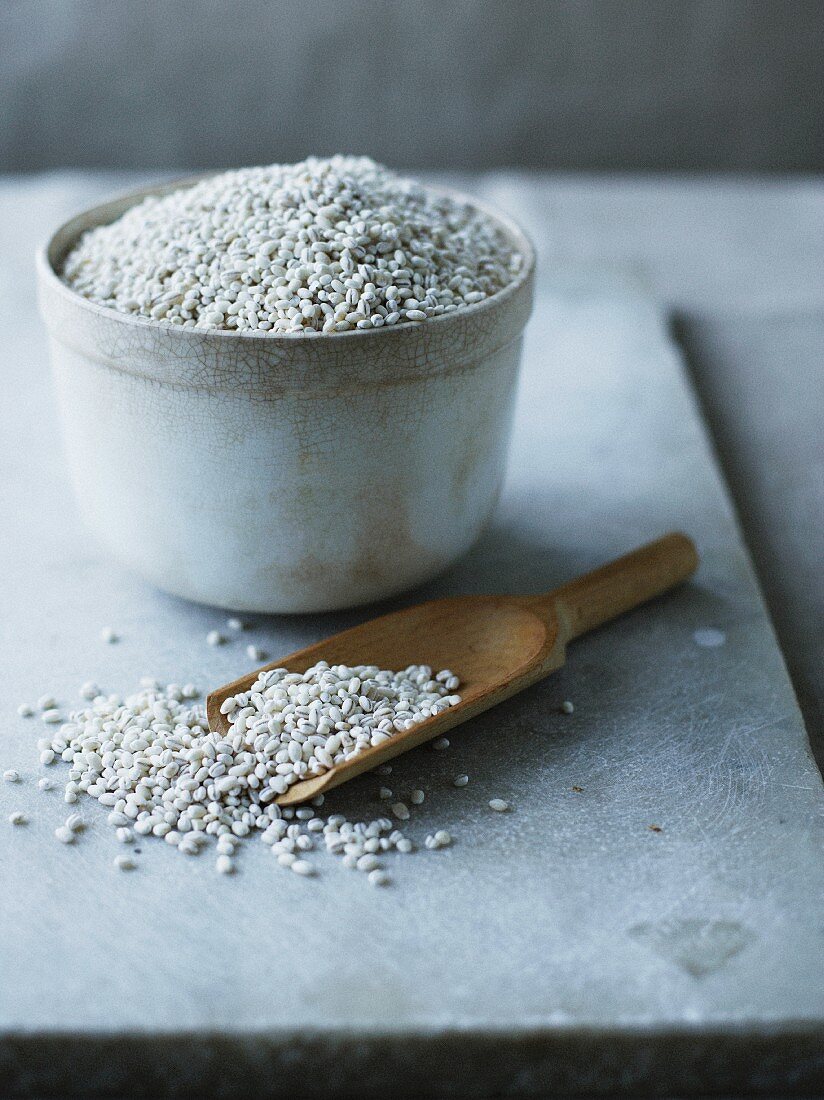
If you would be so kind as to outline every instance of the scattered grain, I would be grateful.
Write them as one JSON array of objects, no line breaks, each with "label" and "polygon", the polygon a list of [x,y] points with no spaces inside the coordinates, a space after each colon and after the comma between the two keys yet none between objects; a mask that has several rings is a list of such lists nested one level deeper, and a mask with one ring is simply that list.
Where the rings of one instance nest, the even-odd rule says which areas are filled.
[{"label": "scattered grain", "polygon": [[297,874],[306,877],[313,876],[315,873],[315,869],[313,865],[307,861],[299,859],[295,859],[291,864],[291,870]]},{"label": "scattered grain", "polygon": [[[183,854],[196,855],[204,845],[217,844],[217,856],[233,857],[237,840],[256,831],[282,864],[301,876],[315,874],[315,866],[302,857],[320,845],[352,867],[360,866],[371,874],[382,852],[410,853],[415,847],[394,825],[391,817],[350,823],[344,815],[316,816],[323,795],[296,809],[276,805],[276,795],[290,786],[287,776],[315,775],[371,744],[376,731],[391,736],[426,718],[432,707],[452,706],[459,700],[446,686],[448,678],[435,681],[428,666],[410,666],[397,674],[371,666],[330,666],[321,664],[301,674],[263,673],[248,692],[235,697],[226,711],[233,726],[227,735],[209,732],[204,704],[186,702],[187,689],[145,678],[138,692],[125,698],[97,693],[58,731],[42,740],[38,750],[61,756],[70,769],[64,797],[70,804],[86,793],[108,808],[108,820],[121,844],[133,843],[136,835],[163,838]],[[54,835],[70,845],[81,818],[73,813]],[[407,804],[392,804],[394,818],[404,821],[411,817]],[[409,799],[419,805],[424,792],[414,789]]]},{"label": "scattered grain", "polygon": [[234,863],[231,857],[228,853],[222,853],[217,856],[215,865],[217,872],[221,874],[226,875],[234,873],[235,867]]},{"label": "scattered grain", "polygon": [[437,849],[450,846],[453,840],[451,834],[445,830],[438,830],[435,834],[428,836],[425,841],[425,846],[430,849]]}]

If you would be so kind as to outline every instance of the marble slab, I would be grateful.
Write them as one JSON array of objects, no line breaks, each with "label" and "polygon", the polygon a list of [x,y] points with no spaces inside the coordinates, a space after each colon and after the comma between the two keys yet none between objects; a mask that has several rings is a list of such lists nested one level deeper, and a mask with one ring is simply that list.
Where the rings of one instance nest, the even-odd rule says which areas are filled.
[{"label": "marble slab", "polygon": [[[510,472],[494,522],[474,551],[445,577],[406,599],[473,591],[539,592],[675,526],[694,535],[704,560],[692,585],[574,645],[564,671],[453,734],[448,752],[419,749],[397,762],[390,783],[400,793],[419,785],[428,793],[408,829],[417,840],[438,826],[455,834],[453,848],[393,859],[393,886],[382,891],[323,856],[317,879],[303,880],[278,867],[262,844],[248,844],[235,877],[218,877],[209,855],[188,861],[162,843],[143,842],[138,871],[123,875],[111,865],[117,847],[100,806],[83,807],[91,828],[69,849],[52,837],[67,810],[58,794],[36,791],[38,722],[16,718],[16,705],[50,691],[69,706],[81,681],[94,677],[109,690],[128,690],[145,673],[209,687],[247,668],[242,643],[210,649],[204,638],[222,616],[159,594],[107,561],[76,523],[46,377],[45,341],[33,311],[28,229],[6,221],[0,302],[5,385],[0,436],[5,531],[1,544],[3,689],[0,765],[21,770],[23,784],[0,784],[0,1091],[9,1096],[145,1094],[540,1095],[554,1091],[692,1094],[749,1089],[786,1094],[824,1088],[822,788],[783,662],[678,352],[660,311],[628,281],[542,278],[528,335]],[[289,651],[370,612],[255,620],[244,637],[274,654]],[[366,776],[329,797],[325,810],[375,815],[379,781]],[[88,180],[76,191],[42,189],[37,214],[44,231],[73,201],[96,198]],[[494,815],[486,805],[493,796],[512,801],[511,814]],[[25,828],[7,824],[15,808],[31,815]],[[110,624],[122,640],[105,646],[98,632]],[[461,771],[471,776],[463,790],[450,782]]]},{"label": "marble slab", "polygon": [[824,431],[821,424],[824,413],[824,310],[755,317],[683,318],[678,329],[701,395],[702,406],[715,439],[776,630],[799,701],[819,768],[824,770]]}]

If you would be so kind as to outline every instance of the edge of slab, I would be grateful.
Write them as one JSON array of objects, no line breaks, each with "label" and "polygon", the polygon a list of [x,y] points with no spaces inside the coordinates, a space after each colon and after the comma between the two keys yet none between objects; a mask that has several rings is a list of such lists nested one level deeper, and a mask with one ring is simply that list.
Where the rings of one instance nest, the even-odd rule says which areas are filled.
[{"label": "edge of slab", "polygon": [[206,1095],[326,1096],[355,1097],[421,1096],[664,1095],[696,1096],[746,1091],[750,1094],[815,1095],[824,1090],[824,1026],[806,1021],[787,1021],[777,1025],[739,1025],[705,1030],[700,1024],[650,1029],[539,1028],[519,1034],[459,1028],[368,1036],[358,1032],[327,1034],[316,1032],[117,1034],[83,1035],[83,1056],[78,1064],[78,1034],[31,1034],[6,1037],[0,1044],[0,1091],[7,1097],[201,1096]]}]

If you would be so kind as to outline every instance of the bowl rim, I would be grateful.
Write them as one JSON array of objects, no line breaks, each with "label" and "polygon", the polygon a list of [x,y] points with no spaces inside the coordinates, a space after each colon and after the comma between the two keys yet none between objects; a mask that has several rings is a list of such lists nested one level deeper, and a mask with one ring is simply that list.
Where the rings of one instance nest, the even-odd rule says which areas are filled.
[{"label": "bowl rim", "polygon": [[[62,242],[61,262],[84,232],[111,223],[146,198],[155,195],[160,197],[177,190],[191,187],[226,170],[222,169],[188,175],[114,194],[104,201],[82,209],[58,225],[36,252],[36,270],[42,282],[72,305],[97,317],[187,339],[197,336],[236,344],[238,339],[264,342],[269,347],[306,346],[308,341],[332,340],[336,343],[375,340],[402,333],[438,333],[451,323],[477,317],[488,310],[497,308],[516,295],[533,276],[536,263],[535,247],[527,234],[515,220],[484,201],[453,188],[420,183],[429,192],[472,207],[482,213],[504,230],[523,260],[515,277],[500,290],[481,301],[422,321],[405,321],[395,325],[335,332],[308,330],[298,333],[273,333],[254,330],[239,332],[215,328],[189,328],[137,315],[123,313],[85,298],[66,283],[56,269],[51,257],[59,239],[74,222],[80,223],[91,215],[103,215],[84,227],[74,229],[69,243]],[[112,206],[119,209],[106,221],[105,212]]]}]

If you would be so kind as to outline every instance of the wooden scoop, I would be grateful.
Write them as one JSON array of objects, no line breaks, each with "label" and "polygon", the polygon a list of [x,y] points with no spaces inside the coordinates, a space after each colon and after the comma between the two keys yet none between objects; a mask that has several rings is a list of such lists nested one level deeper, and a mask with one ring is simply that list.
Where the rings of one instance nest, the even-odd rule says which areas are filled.
[{"label": "wooden scoop", "polygon": [[695,544],[683,534],[671,533],[547,594],[534,596],[460,596],[432,601],[376,618],[298,651],[212,692],[206,701],[210,730],[225,733],[231,724],[219,709],[226,698],[248,690],[261,671],[281,667],[300,673],[321,659],[333,664],[373,664],[385,669],[402,670],[411,664],[428,664],[435,670],[450,668],[460,679],[461,702],[320,774],[297,782],[275,800],[283,807],[304,802],[454,727],[541,679],[564,664],[566,646],[570,641],[680,584],[691,576],[699,563]]}]

